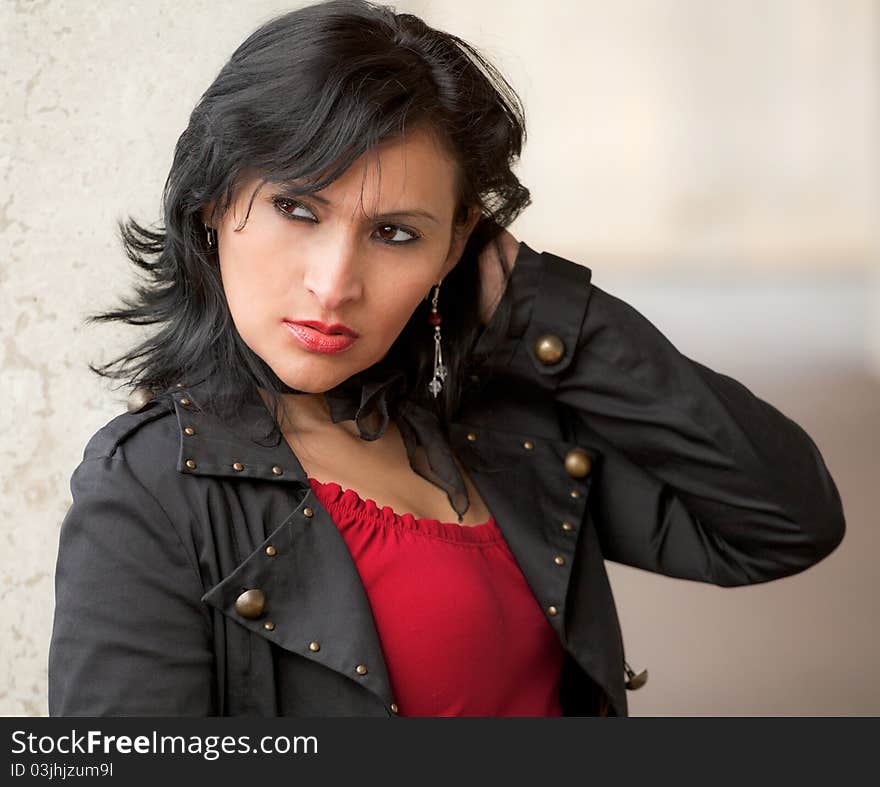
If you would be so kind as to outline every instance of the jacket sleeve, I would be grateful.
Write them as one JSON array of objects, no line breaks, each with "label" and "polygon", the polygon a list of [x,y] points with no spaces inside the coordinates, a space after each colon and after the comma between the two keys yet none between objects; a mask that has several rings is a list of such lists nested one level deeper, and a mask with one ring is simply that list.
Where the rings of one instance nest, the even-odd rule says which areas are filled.
[{"label": "jacket sleeve", "polygon": [[591,283],[591,269],[546,252],[539,254],[522,242],[504,297],[511,301],[512,320],[504,350],[496,353],[494,372],[551,397],[573,410],[599,461],[591,493],[596,506],[595,521],[605,559],[675,577],[726,586],[759,583],[800,572],[833,552],[844,536],[845,524],[840,495],[815,443],[799,425],[733,379],[683,355],[650,321],[628,304]]},{"label": "jacket sleeve", "polygon": [[86,458],[75,470],[71,479],[72,504],[61,525],[55,580],[55,613],[48,660],[48,702],[49,716],[212,716],[212,640],[210,616],[200,601],[203,589],[191,557],[183,550],[181,538],[157,501],[134,475],[123,457]]}]

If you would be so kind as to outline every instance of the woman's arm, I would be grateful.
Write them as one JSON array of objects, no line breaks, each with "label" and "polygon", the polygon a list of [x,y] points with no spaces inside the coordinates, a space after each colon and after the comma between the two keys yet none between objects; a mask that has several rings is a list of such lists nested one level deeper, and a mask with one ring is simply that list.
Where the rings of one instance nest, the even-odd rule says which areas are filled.
[{"label": "woman's arm", "polygon": [[[483,356],[493,373],[534,388],[571,407],[603,456],[591,494],[596,498],[597,526],[605,558],[671,576],[728,586],[757,583],[793,574],[813,565],[834,550],[844,536],[845,522],[839,493],[817,447],[802,428],[737,381],[684,356],[637,310],[591,283],[591,270],[549,253],[539,254],[522,243],[504,297],[512,300],[513,315],[506,350]],[[561,338],[565,346],[558,362],[548,350],[547,335]]]},{"label": "woman's arm", "polygon": [[212,716],[213,658],[210,613],[200,601],[203,590],[194,565],[183,549],[181,538],[155,498],[140,483],[122,457],[87,458],[75,470],[70,482],[73,502],[62,523],[55,579],[56,606],[48,663],[48,700],[50,716]]}]

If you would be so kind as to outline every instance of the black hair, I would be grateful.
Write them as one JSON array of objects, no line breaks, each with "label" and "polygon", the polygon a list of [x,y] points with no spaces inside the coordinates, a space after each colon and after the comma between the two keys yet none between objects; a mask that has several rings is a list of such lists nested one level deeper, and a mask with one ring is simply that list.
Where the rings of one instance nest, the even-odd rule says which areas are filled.
[{"label": "black hair", "polygon": [[[243,341],[231,318],[221,281],[216,246],[207,245],[202,212],[213,204],[215,218],[228,210],[247,175],[255,171],[265,180],[306,182],[302,194],[324,188],[379,142],[422,127],[434,133],[457,163],[457,222],[466,216],[468,206],[478,205],[482,213],[456,266],[445,276],[441,290],[443,353],[449,375],[435,403],[443,427],[454,417],[470,372],[469,352],[483,328],[479,319],[480,277],[476,258],[488,243],[495,243],[506,282],[509,270],[496,238],[532,200],[512,170],[526,137],[522,103],[503,75],[472,46],[450,33],[431,28],[417,16],[363,0],[329,0],[277,16],[259,27],[238,47],[199,100],[177,142],[162,197],[163,226],[151,230],[131,217],[117,225],[128,258],[147,275],[147,282],[134,284],[135,298],[121,298],[124,307],[88,316],[86,323],[113,321],[158,328],[150,337],[111,362],[90,370],[157,393],[208,376],[222,378],[222,397],[201,405],[225,419],[237,412],[256,384],[267,393],[277,422],[281,394],[291,391]],[[425,391],[433,372],[433,344],[425,330],[429,302],[423,300],[383,360],[405,370],[412,391]],[[506,332],[510,314],[503,301],[491,324],[490,344]]]}]

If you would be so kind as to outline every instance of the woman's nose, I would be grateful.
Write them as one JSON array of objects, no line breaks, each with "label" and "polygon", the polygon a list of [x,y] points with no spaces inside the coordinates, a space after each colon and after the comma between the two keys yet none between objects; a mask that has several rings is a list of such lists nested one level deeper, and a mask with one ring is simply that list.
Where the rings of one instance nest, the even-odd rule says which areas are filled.
[{"label": "woman's nose", "polygon": [[304,285],[307,290],[314,294],[325,312],[336,312],[347,303],[359,299],[362,294],[362,281],[357,251],[351,242],[345,241],[335,244],[328,244],[309,262],[304,278]]}]

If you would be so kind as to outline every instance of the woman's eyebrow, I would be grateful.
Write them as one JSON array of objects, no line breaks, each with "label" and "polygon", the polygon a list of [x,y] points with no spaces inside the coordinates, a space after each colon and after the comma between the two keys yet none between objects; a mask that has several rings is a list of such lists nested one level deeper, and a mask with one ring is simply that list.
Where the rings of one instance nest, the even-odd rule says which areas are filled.
[{"label": "woman's eyebrow", "polygon": [[[406,217],[418,217],[425,218],[435,223],[439,223],[439,220],[432,214],[421,209],[402,209],[370,215],[371,220],[381,220]],[[329,206],[333,205],[328,199],[313,192],[302,196],[308,196],[325,205]]]}]

